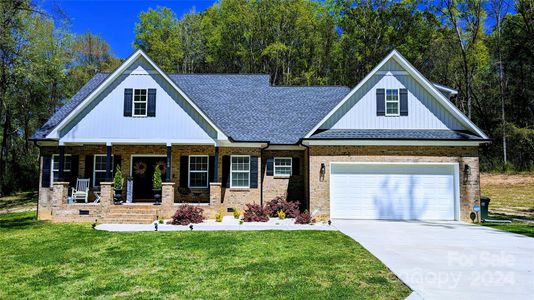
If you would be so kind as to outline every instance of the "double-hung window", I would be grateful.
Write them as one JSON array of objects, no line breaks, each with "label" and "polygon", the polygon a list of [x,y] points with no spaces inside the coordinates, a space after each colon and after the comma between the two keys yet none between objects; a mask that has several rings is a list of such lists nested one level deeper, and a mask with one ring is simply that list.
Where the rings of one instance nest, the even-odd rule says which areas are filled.
[{"label": "double-hung window", "polygon": [[[55,181],[59,180],[59,169],[60,159],[59,155],[55,154],[52,157],[52,165],[51,169],[52,175],[51,185]],[[69,154],[65,154],[64,157],[64,178],[62,179],[69,178],[72,166],[71,159],[71,155]]]},{"label": "double-hung window", "polygon": [[[103,180],[106,180],[105,175],[106,177],[106,155],[94,155],[93,177],[93,186],[100,186],[100,182]],[[111,168],[113,168],[113,155],[112,157],[111,164]]]},{"label": "double-hung window", "polygon": [[230,188],[250,188],[250,156],[239,155],[235,155],[231,157],[231,161]]},{"label": "double-hung window", "polygon": [[292,174],[292,158],[281,157],[277,157],[275,158],[274,159],[274,176],[291,176]]},{"label": "double-hung window", "polygon": [[132,116],[137,117],[146,117],[147,115],[147,89],[134,89],[133,102],[133,112]]},{"label": "double-hung window", "polygon": [[397,89],[386,89],[385,102],[386,110],[385,115],[388,116],[399,116],[400,114],[399,90]]},{"label": "double-hung window", "polygon": [[189,188],[204,188],[208,187],[209,160],[209,156],[189,156]]}]

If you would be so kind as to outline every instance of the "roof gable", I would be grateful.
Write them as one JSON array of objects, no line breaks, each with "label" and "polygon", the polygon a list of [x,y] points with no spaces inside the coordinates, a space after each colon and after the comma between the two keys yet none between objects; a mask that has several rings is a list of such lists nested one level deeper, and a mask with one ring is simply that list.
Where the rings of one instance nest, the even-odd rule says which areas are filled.
[{"label": "roof gable", "polygon": [[489,138],[453,104],[443,95],[434,84],[429,81],[417,70],[397,51],[394,50],[385,58],[362,80],[344,98],[341,102],[340,102],[327,114],[306,134],[305,138],[312,136],[316,131],[324,126],[332,116],[343,109],[347,102],[369,82],[375,75],[386,74],[407,74],[414,78],[415,82],[424,88],[443,108],[451,116],[466,129],[475,133],[485,140]]},{"label": "roof gable", "polygon": [[[216,130],[218,134],[218,139],[222,140],[227,139],[227,135],[217,127],[204,113],[163,71],[141,50],[137,50],[123,63],[112,73],[104,78],[101,76],[93,81],[91,79],[92,84],[86,89],[79,92],[80,96],[76,102],[78,102],[61,109],[62,113],[53,116],[61,119],[44,138],[49,139],[59,139],[60,133],[64,126],[68,124],[81,112],[90,105],[93,100],[105,89],[109,86],[115,83],[118,77],[134,65],[134,63],[140,59],[144,59],[153,69],[156,73],[161,75],[166,82],[181,95],[206,121],[206,122]],[[81,100],[81,96],[85,96]],[[87,91],[93,88],[90,92]]]}]

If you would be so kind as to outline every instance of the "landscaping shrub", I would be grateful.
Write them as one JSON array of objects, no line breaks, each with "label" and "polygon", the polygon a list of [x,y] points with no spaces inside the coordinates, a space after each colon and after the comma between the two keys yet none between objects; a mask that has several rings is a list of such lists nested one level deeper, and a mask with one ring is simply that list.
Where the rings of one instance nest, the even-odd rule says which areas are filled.
[{"label": "landscaping shrub", "polygon": [[298,215],[295,220],[295,224],[308,224],[315,223],[315,219],[312,219],[311,215],[307,210]]},{"label": "landscaping shrub", "polygon": [[215,216],[215,221],[218,222],[222,222],[223,218],[223,213],[221,210],[217,212]]},{"label": "landscaping shrub", "polygon": [[270,219],[266,211],[261,205],[257,204],[246,204],[246,208],[245,208],[243,216],[243,220],[246,222],[266,222]]},{"label": "landscaping shrub", "polygon": [[239,208],[235,208],[233,212],[233,216],[235,219],[239,219],[241,214],[241,210]]},{"label": "landscaping shrub", "polygon": [[278,211],[283,211],[286,215],[286,217],[293,218],[297,217],[299,214],[299,201],[288,201],[283,197],[277,197],[269,201],[265,205],[265,209],[267,214],[271,217],[278,217]]},{"label": "landscaping shrub", "polygon": [[200,223],[204,220],[203,213],[203,209],[199,207],[184,204],[184,205],[179,206],[176,212],[172,217],[171,221],[168,222],[168,224],[179,225],[188,225],[191,223]]}]

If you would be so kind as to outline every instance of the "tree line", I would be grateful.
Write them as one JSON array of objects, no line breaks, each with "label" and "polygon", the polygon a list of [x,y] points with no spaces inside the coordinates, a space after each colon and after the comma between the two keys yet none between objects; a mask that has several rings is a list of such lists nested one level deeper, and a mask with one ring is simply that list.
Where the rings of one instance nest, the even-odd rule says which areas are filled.
[{"label": "tree line", "polygon": [[[525,171],[534,169],[534,51],[531,44],[534,39],[534,2],[529,0],[221,0],[201,12],[192,11],[179,17],[170,8],[157,7],[141,13],[135,27],[134,47],[143,49],[164,70],[171,73],[269,73],[273,85],[341,85],[354,86],[393,49],[397,49],[430,80],[459,89],[459,94],[451,100],[494,140],[481,150],[481,165],[484,170],[510,170]],[[65,25],[27,0],[16,0],[9,2],[0,2],[1,42],[0,49],[0,193],[36,187],[38,175],[37,152],[29,137],[67,99],[96,72],[113,70],[120,62],[111,52],[108,43],[98,36],[90,33],[78,36],[70,33]]]}]

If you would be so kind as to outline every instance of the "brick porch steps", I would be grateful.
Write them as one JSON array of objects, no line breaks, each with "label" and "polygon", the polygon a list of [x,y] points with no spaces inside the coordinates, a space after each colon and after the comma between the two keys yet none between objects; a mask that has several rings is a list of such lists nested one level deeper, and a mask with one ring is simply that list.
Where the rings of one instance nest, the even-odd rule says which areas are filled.
[{"label": "brick porch steps", "polygon": [[109,211],[107,215],[102,219],[101,223],[126,224],[149,224],[155,221],[158,216],[158,206],[148,204],[146,205],[141,204],[139,205],[129,205],[111,206]]},{"label": "brick porch steps", "polygon": [[155,220],[151,218],[140,218],[130,219],[132,218],[126,219],[121,219],[113,218],[111,219],[107,217],[101,220],[100,223],[107,224],[150,224]]}]

